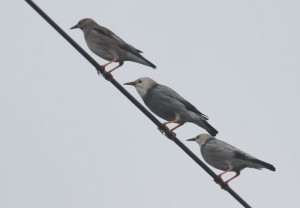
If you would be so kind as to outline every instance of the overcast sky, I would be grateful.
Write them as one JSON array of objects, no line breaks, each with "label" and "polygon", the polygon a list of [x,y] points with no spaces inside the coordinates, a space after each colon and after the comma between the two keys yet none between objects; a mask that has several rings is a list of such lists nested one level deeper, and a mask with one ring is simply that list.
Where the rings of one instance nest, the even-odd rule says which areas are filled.
[{"label": "overcast sky", "polygon": [[[108,82],[98,76],[94,68],[53,29],[24,1],[4,1],[1,6],[1,23],[0,118],[0,208],[69,208],[95,207],[158,208],[241,207],[239,203],[223,190],[193,161],[172,142],[166,139],[148,119]],[[163,84],[170,86],[192,103],[202,112],[210,117],[210,123],[220,132],[217,137],[275,166],[277,171],[245,169],[240,176],[230,183],[231,187],[253,207],[298,207],[300,202],[299,189],[300,155],[299,151],[300,97],[300,40],[300,2],[296,0],[212,1],[176,1],[100,0],[73,1],[69,0],[35,0],[37,4],[46,12],[76,41],[101,64],[107,62],[92,53],[87,47],[81,31],[68,29],[84,17],[91,17],[100,24],[110,29],[126,41],[144,52],[144,56],[157,66],[157,70],[136,63],[128,62],[113,74],[120,83],[131,81],[142,76],[148,76]],[[202,159],[198,144],[184,141],[206,131],[193,124],[187,124],[177,130],[177,136],[196,154]],[[134,88],[125,86],[140,102],[141,100]],[[217,174],[222,171],[213,169]]]}]

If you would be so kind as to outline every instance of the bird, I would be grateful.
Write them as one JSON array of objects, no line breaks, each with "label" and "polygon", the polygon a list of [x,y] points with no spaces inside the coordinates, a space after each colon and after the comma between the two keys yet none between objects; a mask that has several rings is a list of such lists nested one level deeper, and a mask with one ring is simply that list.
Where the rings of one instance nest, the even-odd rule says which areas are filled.
[{"label": "bird", "polygon": [[178,125],[171,129],[170,132],[174,132],[173,131],[187,122],[191,122],[205,129],[209,133],[214,136],[219,132],[207,122],[208,117],[202,113],[195,107],[189,102],[172,89],[170,87],[162,85],[156,82],[152,79],[148,77],[142,77],[134,81],[123,84],[126,85],[130,85],[134,86],[138,93],[141,97],[148,108],[155,114],[167,122],[161,123],[165,126],[170,123],[177,123]]},{"label": "bird", "polygon": [[241,170],[245,168],[251,168],[260,169],[264,168],[268,169],[272,171],[276,171],[275,167],[268,163],[258,159],[243,151],[221,140],[217,139],[210,135],[206,134],[198,134],[195,138],[187,139],[187,141],[195,141],[199,144],[202,156],[207,163],[212,166],[220,170],[225,171],[217,176],[221,178],[225,173],[227,173],[231,171],[237,173],[233,177],[224,182],[227,184],[232,180],[240,175]]},{"label": "bird", "polygon": [[120,63],[115,67],[106,73],[110,73],[118,68],[124,64],[124,61],[130,61],[135,62],[151,67],[155,69],[156,67],[155,65],[146,59],[141,55],[142,51],[138,49],[127,43],[110,30],[102,26],[97,24],[93,19],[89,18],[85,18],[80,20],[77,24],[70,28],[71,29],[79,28],[83,31],[85,40],[90,50],[100,57],[110,62],[100,66],[105,67],[114,62]]}]

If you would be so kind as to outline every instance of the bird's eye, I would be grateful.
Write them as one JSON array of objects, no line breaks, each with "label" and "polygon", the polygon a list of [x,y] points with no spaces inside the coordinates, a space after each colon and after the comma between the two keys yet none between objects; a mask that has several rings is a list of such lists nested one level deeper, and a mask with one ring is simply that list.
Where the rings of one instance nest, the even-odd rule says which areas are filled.
[{"label": "bird's eye", "polygon": [[140,81],[139,79],[138,83],[142,83],[141,79]]}]

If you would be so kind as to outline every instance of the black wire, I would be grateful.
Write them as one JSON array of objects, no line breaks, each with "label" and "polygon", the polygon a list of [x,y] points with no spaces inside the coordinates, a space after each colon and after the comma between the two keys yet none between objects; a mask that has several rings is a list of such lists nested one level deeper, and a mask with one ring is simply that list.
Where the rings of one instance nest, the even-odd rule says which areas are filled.
[{"label": "black wire", "polygon": [[95,67],[97,71],[103,75],[105,79],[109,81],[124,95],[138,108],[151,120],[166,137],[173,141],[187,154],[202,168],[213,178],[215,182],[221,186],[221,188],[225,190],[229,193],[239,202],[246,208],[251,208],[251,206],[246,203],[241,197],[226,184],[204,163],[192,152],[172,133],[155,117],[142,105],[121,85],[110,75],[105,74],[105,69],[102,67],[67,34],[45,13],[31,0],[24,0],[39,14],[61,35],[82,55]]}]

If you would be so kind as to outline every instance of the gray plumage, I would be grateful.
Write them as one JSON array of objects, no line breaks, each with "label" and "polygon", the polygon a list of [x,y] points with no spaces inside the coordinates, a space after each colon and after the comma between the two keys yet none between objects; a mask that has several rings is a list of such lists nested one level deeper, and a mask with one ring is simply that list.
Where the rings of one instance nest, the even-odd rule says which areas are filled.
[{"label": "gray plumage", "polygon": [[158,116],[168,121],[175,121],[169,123],[177,123],[181,125],[187,122],[192,122],[208,131],[211,135],[215,135],[219,132],[211,126],[207,121],[208,117],[202,113],[191,104],[172,89],[166,86],[157,83],[150,78],[146,77],[142,77],[133,82],[125,83],[125,84],[134,86],[148,108],[154,113]]},{"label": "gray plumage", "polygon": [[227,181],[228,182],[239,175],[241,170],[245,168],[251,168],[260,169],[265,168],[274,171],[276,170],[274,166],[268,163],[258,159],[243,151],[223,141],[217,139],[207,134],[201,134],[196,137],[188,140],[189,141],[196,141],[200,145],[201,149],[201,153],[205,161],[212,166],[218,169],[225,171],[220,176],[227,172],[231,171],[236,172],[235,176]]},{"label": "gray plumage", "polygon": [[79,28],[83,31],[86,42],[91,51],[92,51],[97,55],[106,60],[115,62],[119,62],[119,66],[123,65],[124,61],[131,61],[136,62],[156,69],[156,66],[146,59],[139,53],[143,53],[131,45],[127,43],[111,31],[104,27],[99,25],[93,20],[89,18],[86,18],[81,20],[74,26],[69,29]]}]

